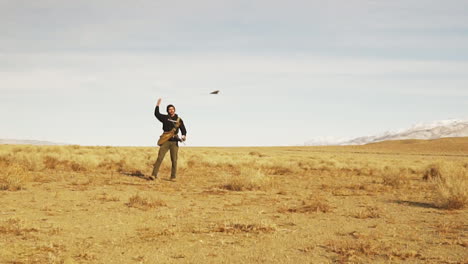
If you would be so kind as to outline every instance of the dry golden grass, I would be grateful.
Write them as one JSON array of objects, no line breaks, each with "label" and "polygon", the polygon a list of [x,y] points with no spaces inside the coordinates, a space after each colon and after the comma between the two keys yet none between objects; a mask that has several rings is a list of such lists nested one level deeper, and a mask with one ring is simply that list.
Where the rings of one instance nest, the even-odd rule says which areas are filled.
[{"label": "dry golden grass", "polygon": [[360,263],[367,262],[366,259],[372,259],[376,262],[403,262],[401,263],[413,262],[422,256],[417,250],[409,250],[396,247],[384,242],[382,242],[376,239],[358,238],[359,239],[334,240],[327,242],[327,249],[339,255],[334,261],[341,263]]},{"label": "dry golden grass", "polygon": [[425,169],[423,177],[424,180],[428,180],[432,179],[441,178],[442,176],[441,172],[441,168],[443,163],[439,162],[440,163],[435,163],[431,164]]},{"label": "dry golden grass", "polygon": [[100,201],[107,202],[115,202],[120,201],[120,198],[115,196],[108,195],[108,194],[104,192],[104,193],[97,195],[95,199]]},{"label": "dry golden grass", "polygon": [[30,235],[30,233],[38,232],[39,231],[35,228],[27,228],[22,221],[16,218],[12,218],[7,220],[2,223],[0,223],[0,234],[5,235],[21,236],[23,239],[28,238],[26,237]]},{"label": "dry golden grass", "polygon": [[156,241],[161,239],[161,237],[173,236],[177,232],[173,229],[169,228],[165,228],[161,230],[157,230],[153,228],[145,227],[147,228],[142,228],[137,230],[137,231],[139,238],[145,241],[151,242],[152,241]]},{"label": "dry golden grass", "polygon": [[138,194],[137,194],[130,197],[128,203],[126,203],[127,206],[137,208],[144,210],[147,210],[163,206],[167,206],[165,202],[158,199],[152,198],[143,197]]},{"label": "dry golden grass", "polygon": [[307,199],[302,201],[300,205],[289,208],[281,208],[277,211],[281,212],[300,213],[313,213],[320,212],[324,213],[331,212],[332,208],[329,204],[326,198],[323,197],[318,195],[314,195],[316,196],[311,196]]},{"label": "dry golden grass", "polygon": [[264,190],[269,188],[273,186],[273,181],[271,177],[267,176],[262,170],[250,167],[240,167],[239,173],[229,174],[225,174],[224,177],[225,177],[224,182],[220,187],[229,190],[233,191],[254,190]]},{"label": "dry golden grass", "polygon": [[385,167],[382,173],[383,175],[383,184],[396,188],[400,188],[408,184],[408,171],[406,168],[402,168],[388,167],[389,166]]},{"label": "dry golden grass", "polygon": [[24,189],[24,184],[26,176],[25,177],[26,172],[22,167],[16,166],[10,166],[8,167],[4,167],[3,170],[0,175],[0,190],[16,191]]},{"label": "dry golden grass", "polygon": [[443,221],[435,224],[435,229],[436,231],[439,235],[451,238],[455,238],[459,237],[459,234],[465,231],[466,231],[467,224],[463,222],[457,222],[459,221],[453,222]]},{"label": "dry golden grass", "polygon": [[395,141],[362,146],[331,147],[211,148],[181,147],[177,182],[168,181],[170,174],[170,160],[167,156],[160,170],[161,180],[147,181],[144,176],[150,174],[159,149],[146,147],[27,146],[0,145],[0,263],[314,263],[463,263],[467,258],[467,203],[468,138],[429,141]]},{"label": "dry golden grass", "polygon": [[433,180],[436,186],[436,197],[435,202],[436,206],[446,209],[457,209],[466,208],[468,205],[468,170],[463,167],[449,167],[450,169],[446,168],[442,176],[438,177]]},{"label": "dry golden grass", "polygon": [[214,232],[218,232],[231,234],[242,233],[252,233],[256,234],[263,233],[270,233],[275,232],[276,228],[275,225],[271,224],[261,223],[238,223],[228,222],[230,223],[225,223],[221,225],[219,225],[213,229]]},{"label": "dry golden grass", "polygon": [[360,219],[376,218],[380,218],[382,214],[381,210],[379,208],[375,207],[366,207],[366,208],[358,210],[357,213],[353,214],[354,217]]}]

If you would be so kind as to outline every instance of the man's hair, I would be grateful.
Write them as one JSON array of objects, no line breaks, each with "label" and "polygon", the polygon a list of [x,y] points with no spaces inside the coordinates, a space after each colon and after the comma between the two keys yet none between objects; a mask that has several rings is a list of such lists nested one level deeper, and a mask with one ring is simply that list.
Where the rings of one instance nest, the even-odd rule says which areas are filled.
[{"label": "man's hair", "polygon": [[171,104],[169,104],[166,108],[166,112],[169,113],[169,108],[172,107],[173,107],[175,111],[175,106]]}]

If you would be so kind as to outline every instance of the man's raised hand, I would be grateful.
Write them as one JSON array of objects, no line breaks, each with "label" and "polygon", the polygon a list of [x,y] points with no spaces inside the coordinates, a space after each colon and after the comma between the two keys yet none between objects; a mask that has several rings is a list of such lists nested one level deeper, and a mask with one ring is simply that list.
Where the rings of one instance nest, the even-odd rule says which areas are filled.
[{"label": "man's raised hand", "polygon": [[159,98],[157,102],[157,106],[160,106],[161,100],[161,98]]}]

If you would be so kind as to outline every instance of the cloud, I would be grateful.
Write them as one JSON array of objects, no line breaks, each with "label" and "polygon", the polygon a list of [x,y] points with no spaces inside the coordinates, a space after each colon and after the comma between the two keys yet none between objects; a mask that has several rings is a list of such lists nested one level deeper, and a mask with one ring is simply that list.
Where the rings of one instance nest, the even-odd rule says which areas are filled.
[{"label": "cloud", "polygon": [[[231,94],[241,94],[247,91],[253,95],[269,92],[272,96],[276,93],[282,94],[281,90],[272,93],[271,88],[278,88],[287,86],[291,89],[303,90],[308,87],[325,87],[336,90],[355,89],[359,90],[368,89],[395,92],[400,90],[431,94],[433,90],[440,94],[445,92],[466,95],[465,87],[468,80],[468,62],[458,61],[429,61],[425,60],[377,59],[313,56],[275,56],[219,54],[180,53],[170,54],[140,53],[136,54],[126,53],[85,54],[81,53],[45,53],[35,54],[21,54],[3,55],[0,64],[0,76],[3,85],[0,89],[4,92],[33,91],[43,91],[52,93],[61,90],[111,90],[115,91],[131,89],[160,89],[177,93],[186,93],[196,89],[202,91],[224,88],[229,89]],[[19,67],[9,67],[15,64]]]},{"label": "cloud", "polygon": [[362,0],[344,1],[276,1],[216,1],[212,0],[192,1],[136,1],[131,4],[126,1],[42,1],[4,1],[0,9],[0,32],[2,36],[1,50],[8,52],[48,52],[52,51],[67,52],[71,51],[82,52],[196,52],[287,53],[302,52],[333,55],[342,54],[369,56],[390,57],[403,52],[405,57],[416,56],[430,58],[446,53],[453,57],[449,49],[458,49],[458,55],[466,59],[461,52],[468,50],[468,20],[463,11],[468,8],[466,1],[424,1],[420,0],[387,2]]}]

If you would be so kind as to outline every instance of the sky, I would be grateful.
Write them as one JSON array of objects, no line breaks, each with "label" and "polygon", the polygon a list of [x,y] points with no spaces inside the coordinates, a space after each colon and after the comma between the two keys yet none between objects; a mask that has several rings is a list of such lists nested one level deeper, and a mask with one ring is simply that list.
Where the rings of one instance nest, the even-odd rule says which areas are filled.
[{"label": "sky", "polygon": [[[417,123],[468,117],[468,1],[464,0],[345,0],[318,1],[230,0],[169,1],[149,0],[124,1],[120,0],[0,0],[0,138],[40,140],[82,145],[155,146],[163,125],[153,116],[157,98],[162,98],[162,112],[167,104],[174,104],[188,131],[186,146],[275,146],[300,145],[315,138],[354,138],[412,126]],[[212,90],[221,90],[218,95],[209,95]]]}]

